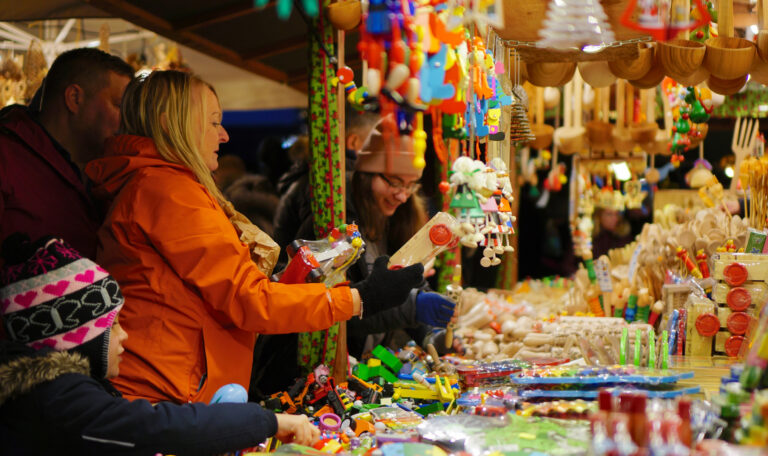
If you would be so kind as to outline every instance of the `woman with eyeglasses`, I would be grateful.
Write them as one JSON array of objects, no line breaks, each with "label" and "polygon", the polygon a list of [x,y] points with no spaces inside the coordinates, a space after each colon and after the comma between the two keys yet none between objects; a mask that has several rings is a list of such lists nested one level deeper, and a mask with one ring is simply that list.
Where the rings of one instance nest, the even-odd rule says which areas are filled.
[{"label": "woman with eyeglasses", "polygon": [[[385,122],[391,122],[391,118],[384,118],[367,140],[357,158],[349,189],[347,212],[347,222],[356,222],[366,243],[364,258],[347,273],[351,282],[364,279],[371,272],[373,262],[379,255],[392,255],[404,245],[428,220],[424,202],[418,194],[422,169],[414,167],[413,141],[411,135],[402,135],[389,139],[383,133]],[[348,321],[348,345],[350,354],[357,356],[373,348],[380,343],[386,344],[395,335],[388,332],[403,328],[419,345],[434,342],[436,347],[444,348],[444,332],[438,329],[445,328],[453,314],[454,304],[436,293],[428,292],[426,282],[419,288],[413,289],[407,301],[399,306],[369,318],[354,318]]]},{"label": "woman with eyeglasses", "polygon": [[[425,206],[418,194],[422,170],[413,166],[413,143],[409,134],[388,138],[382,134],[382,122],[388,122],[386,117],[374,129],[358,154],[347,190],[346,222],[357,224],[365,242],[365,254],[347,271],[347,278],[353,284],[366,279],[373,270],[377,258],[393,254],[413,236],[427,221]],[[381,344],[400,345],[410,339],[421,345],[432,342],[438,350],[445,348],[444,331],[453,314],[454,304],[440,295],[427,290],[425,281],[419,287],[412,289],[408,298],[400,305],[374,315],[355,317],[347,321],[347,341],[349,354],[359,359],[362,354]],[[295,336],[271,336],[260,339],[256,349],[262,353],[254,366],[253,386],[265,394],[280,391],[300,373],[295,363],[297,346]],[[299,232],[297,239],[312,239],[313,233]],[[403,333],[395,330],[404,330],[408,338],[395,339]]]}]

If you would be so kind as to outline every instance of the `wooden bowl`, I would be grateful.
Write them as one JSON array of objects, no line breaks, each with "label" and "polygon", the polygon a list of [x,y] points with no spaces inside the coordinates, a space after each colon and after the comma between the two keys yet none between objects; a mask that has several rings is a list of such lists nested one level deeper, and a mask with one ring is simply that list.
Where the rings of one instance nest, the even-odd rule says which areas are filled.
[{"label": "wooden bowl", "polygon": [[632,124],[629,128],[630,136],[637,144],[645,144],[653,142],[655,140],[658,129],[658,125],[654,122],[644,122],[646,123]]},{"label": "wooden bowl", "polygon": [[765,61],[760,58],[755,58],[749,72],[751,79],[752,80],[764,85],[768,85],[768,65]]},{"label": "wooden bowl", "polygon": [[752,64],[756,52],[756,48],[754,44],[744,39],[727,37],[715,37],[707,40],[706,45],[707,49],[704,60],[704,66],[710,71],[711,75],[722,80],[735,80],[747,74]]},{"label": "wooden bowl", "polygon": [[661,63],[660,54],[654,42],[651,48],[653,52],[653,58],[651,66],[648,72],[640,78],[628,81],[636,88],[647,89],[656,87],[663,79],[665,77],[664,68]]},{"label": "wooden bowl", "polygon": [[657,51],[660,55],[661,63],[667,76],[679,82],[680,79],[688,77],[698,70],[703,60],[707,49],[704,44],[695,41],[679,39],[663,42],[659,42]]},{"label": "wooden bowl", "polygon": [[326,13],[329,20],[336,29],[347,31],[354,29],[360,24],[361,18],[361,2],[358,0],[341,0],[326,7]]},{"label": "wooden bowl", "polygon": [[559,151],[561,154],[568,155],[581,152],[584,148],[585,127],[578,127],[572,126],[570,127],[561,127],[554,131],[554,139],[558,145]]},{"label": "wooden bowl", "polygon": [[757,37],[757,51],[760,58],[767,62],[768,62],[768,30],[759,30]]},{"label": "wooden bowl", "polygon": [[[505,40],[512,40],[534,42],[540,39],[539,34],[546,24],[542,23],[546,20],[550,2],[539,0],[514,0],[505,2],[503,21],[504,26],[496,30],[499,36]],[[637,38],[648,34],[626,27],[622,22],[622,16],[630,3],[630,0],[601,0],[602,7],[607,17],[607,22],[613,30],[617,40],[626,40],[632,38]]]},{"label": "wooden bowl", "polygon": [[544,87],[556,87],[561,86],[571,80],[576,69],[576,62],[541,62],[539,63],[530,63],[526,64],[527,67],[528,81],[535,86]]},{"label": "wooden bowl", "polygon": [[551,125],[545,124],[532,124],[530,127],[532,133],[536,138],[528,143],[531,148],[538,149],[546,149],[552,144],[554,129]]},{"label": "wooden bowl", "polygon": [[634,79],[638,79],[644,76],[650,70],[653,63],[653,48],[647,43],[638,43],[638,56],[636,59],[622,60],[614,60],[607,63],[612,73],[617,77],[629,80]]},{"label": "wooden bowl", "polygon": [[578,62],[577,66],[584,81],[592,87],[597,88],[609,87],[616,81],[616,77],[610,70],[608,62],[604,61],[587,61],[583,62]]},{"label": "wooden bowl", "polygon": [[701,66],[695,72],[688,76],[680,79],[675,79],[675,81],[683,85],[688,86],[694,86],[699,84],[705,81],[710,75],[709,71],[705,67]]},{"label": "wooden bowl", "polygon": [[612,136],[613,124],[603,121],[592,120],[586,123],[585,127],[586,129],[586,135],[588,143],[593,147],[603,147],[611,144],[613,135]]},{"label": "wooden bowl", "polygon": [[707,86],[714,92],[725,96],[728,95],[732,95],[740,91],[746,83],[747,79],[747,75],[746,74],[741,77],[728,80],[721,79],[713,75],[710,76],[707,81]]},{"label": "wooden bowl", "polygon": [[631,152],[635,145],[635,143],[627,130],[621,131],[614,129],[612,133],[612,141],[613,147],[618,153],[622,153],[627,154]]},{"label": "wooden bowl", "polygon": [[654,153],[665,156],[670,156],[672,152],[671,153],[670,142],[671,138],[667,134],[666,130],[660,129],[657,133],[653,144],[649,146],[646,150],[650,153]]}]

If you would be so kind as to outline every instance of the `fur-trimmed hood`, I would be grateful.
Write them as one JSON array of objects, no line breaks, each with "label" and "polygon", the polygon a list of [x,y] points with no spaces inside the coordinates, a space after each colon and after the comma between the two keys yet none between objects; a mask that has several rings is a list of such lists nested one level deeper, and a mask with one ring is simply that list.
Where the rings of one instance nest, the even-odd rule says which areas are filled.
[{"label": "fur-trimmed hood", "polygon": [[35,388],[39,384],[53,380],[62,375],[72,373],[76,373],[89,376],[89,361],[78,353],[50,351],[39,353],[33,352],[19,356],[0,360],[0,406],[10,399],[28,392]]}]

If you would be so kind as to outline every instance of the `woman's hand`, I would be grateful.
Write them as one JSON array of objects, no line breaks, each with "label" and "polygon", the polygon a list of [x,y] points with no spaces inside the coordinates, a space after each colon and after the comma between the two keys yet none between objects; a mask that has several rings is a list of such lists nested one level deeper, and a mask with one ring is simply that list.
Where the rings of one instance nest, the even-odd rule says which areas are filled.
[{"label": "woman's hand", "polygon": [[310,423],[307,417],[302,415],[276,414],[278,429],[275,435],[282,443],[294,443],[307,446],[314,444],[320,438],[320,432],[318,428]]},{"label": "woman's hand", "polygon": [[389,260],[389,256],[380,256],[375,260],[371,273],[362,281],[349,285],[358,290],[362,303],[364,316],[369,316],[390,308],[401,305],[408,297],[412,289],[418,287],[423,281],[424,266],[420,263],[395,270],[388,269],[387,264]]},{"label": "woman's hand", "polygon": [[438,293],[421,291],[416,298],[416,319],[420,322],[438,328],[446,328],[448,324],[454,316],[455,303],[447,299]]}]

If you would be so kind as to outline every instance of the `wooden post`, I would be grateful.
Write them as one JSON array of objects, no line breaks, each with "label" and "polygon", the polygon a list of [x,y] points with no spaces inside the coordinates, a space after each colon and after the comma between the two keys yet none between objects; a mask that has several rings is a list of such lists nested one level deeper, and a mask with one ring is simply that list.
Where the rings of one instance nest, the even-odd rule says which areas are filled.
[{"label": "wooden post", "polygon": [[733,0],[717,0],[718,26],[718,35],[721,37],[733,37],[734,35]]}]

